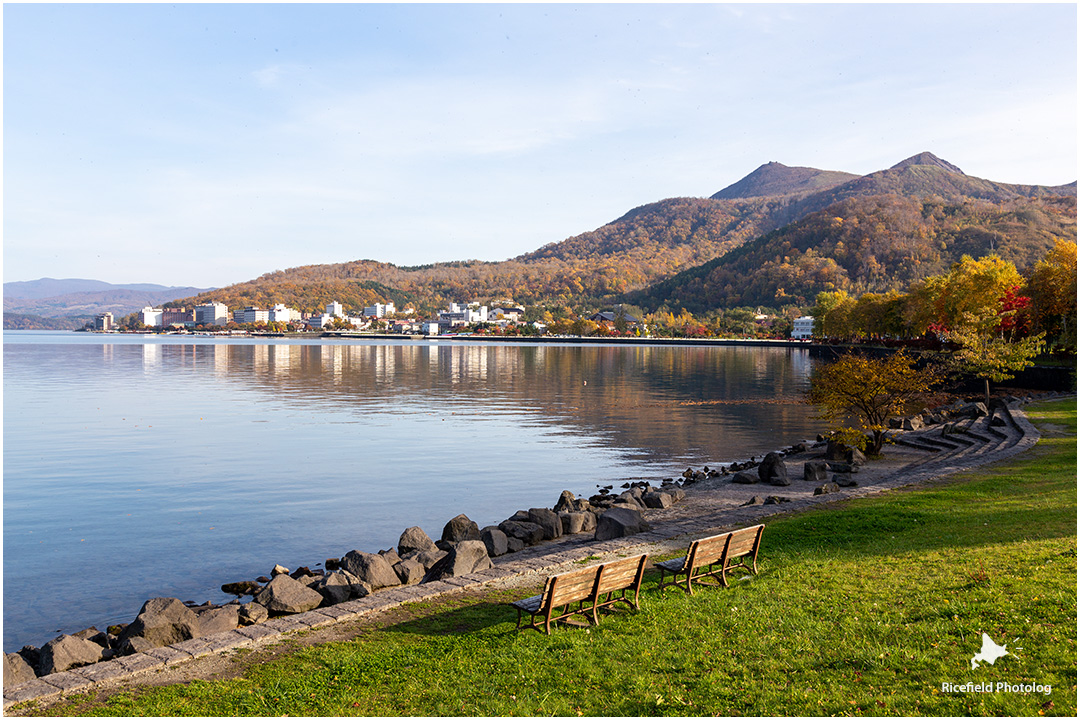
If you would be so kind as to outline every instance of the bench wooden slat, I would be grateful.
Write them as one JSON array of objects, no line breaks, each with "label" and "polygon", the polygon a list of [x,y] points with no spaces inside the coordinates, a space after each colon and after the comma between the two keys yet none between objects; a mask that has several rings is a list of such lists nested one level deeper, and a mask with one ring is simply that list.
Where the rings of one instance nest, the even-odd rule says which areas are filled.
[{"label": "bench wooden slat", "polygon": [[[677,585],[692,594],[694,581],[700,583],[710,577],[724,586],[728,586],[726,572],[734,567],[741,567],[757,574],[756,559],[764,526],[758,525],[690,542],[686,557],[655,564],[662,571],[658,590],[662,590],[668,586]],[[668,582],[663,581],[668,573],[673,579]]]},{"label": "bench wooden slat", "polygon": [[[636,610],[638,606],[638,595],[648,555],[642,555],[580,569],[548,577],[543,594],[510,603],[518,610],[518,627],[521,627],[522,612],[530,613],[530,627],[550,633],[551,622],[562,620],[576,614],[591,615],[594,623],[599,623],[598,610],[622,601]],[[570,608],[575,602],[578,607]]]},{"label": "bench wooden slat", "polygon": [[731,533],[726,533],[721,535],[703,539],[696,541],[687,556],[692,554],[694,559],[694,567],[715,563],[722,558],[730,538]]},{"label": "bench wooden slat", "polygon": [[727,553],[727,557],[737,557],[752,552],[757,545],[759,536],[755,528],[748,528],[733,533],[729,545]]}]

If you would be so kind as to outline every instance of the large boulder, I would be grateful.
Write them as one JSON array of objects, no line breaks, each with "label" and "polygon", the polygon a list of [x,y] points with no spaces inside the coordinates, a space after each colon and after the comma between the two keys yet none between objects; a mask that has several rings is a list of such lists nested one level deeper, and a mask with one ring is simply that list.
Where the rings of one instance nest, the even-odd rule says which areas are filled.
[{"label": "large boulder", "polygon": [[543,531],[543,540],[549,540],[555,539],[562,536],[562,524],[558,517],[557,513],[549,509],[543,508],[531,508],[528,512],[529,517],[528,521],[541,527]]},{"label": "large boulder", "polygon": [[480,540],[480,534],[478,525],[464,514],[460,514],[448,521],[443,530],[441,540],[445,542],[455,543],[467,540]]},{"label": "large boulder", "polygon": [[220,590],[225,593],[235,595],[239,597],[246,595],[253,595],[263,588],[261,584],[254,581],[247,580],[223,584]]},{"label": "large boulder", "polygon": [[402,558],[395,549],[389,549],[387,550],[380,550],[377,554],[381,556],[392,566],[402,560]]},{"label": "large boulder", "polygon": [[755,484],[759,482],[760,478],[757,472],[746,470],[735,472],[732,478],[731,482],[739,484]]},{"label": "large boulder", "polygon": [[255,596],[255,602],[264,606],[272,613],[302,613],[319,607],[323,600],[323,595],[285,574],[279,574],[273,578],[267,586]]},{"label": "large boulder", "polygon": [[447,552],[436,548],[431,550],[422,552],[412,552],[402,558],[415,560],[423,565],[425,570],[429,569],[433,566],[440,560],[446,556]]},{"label": "large boulder", "polygon": [[553,509],[557,514],[567,512],[575,512],[581,510],[581,504],[585,502],[584,500],[577,500],[572,492],[564,489],[561,494],[559,499]]},{"label": "large boulder", "polygon": [[29,663],[20,655],[16,653],[5,653],[3,675],[3,686],[6,688],[36,679],[36,673]]},{"label": "large boulder", "polygon": [[239,605],[226,605],[218,607],[208,607],[201,609],[194,609],[199,621],[199,636],[204,636],[236,629],[239,624]]},{"label": "large boulder", "polygon": [[974,417],[976,418],[986,416],[988,412],[986,405],[980,402],[963,403],[959,402],[950,407],[950,415],[954,417]]},{"label": "large boulder", "polygon": [[619,507],[610,509],[599,516],[594,537],[598,541],[608,540],[631,535],[650,530],[651,528],[645,520],[640,510],[628,507]]},{"label": "large boulder", "polygon": [[408,554],[412,552],[423,552],[432,551],[437,549],[434,542],[421,527],[414,526],[406,529],[401,535],[398,542],[397,549],[398,554],[403,558]]},{"label": "large boulder", "polygon": [[614,503],[615,498],[613,496],[605,494],[597,494],[592,496],[587,500],[592,508],[605,509],[611,507]]},{"label": "large boulder", "polygon": [[854,479],[853,479],[850,473],[835,473],[832,478],[832,483],[836,484],[839,487],[858,487],[858,482]]},{"label": "large boulder", "polygon": [[424,565],[415,559],[410,558],[401,560],[392,566],[402,585],[411,585],[419,583],[423,580],[427,570]]},{"label": "large boulder", "polygon": [[354,576],[344,571],[332,571],[324,576],[311,588],[323,596],[323,605],[332,605],[347,601],[351,598],[353,584],[358,581]]},{"label": "large boulder", "polygon": [[804,463],[803,468],[803,477],[804,481],[813,482],[823,482],[827,480],[828,476],[828,465],[826,461],[822,460],[809,460]]},{"label": "large boulder", "polygon": [[[162,647],[198,637],[201,631],[199,620],[193,611],[176,598],[154,598],[145,602],[136,619],[123,630],[118,638],[118,645],[122,651],[136,651],[144,648],[145,644],[151,647]],[[137,643],[133,646],[129,641],[141,637],[145,643]]]},{"label": "large boulder", "polygon": [[515,538],[521,541],[525,545],[535,545],[544,540],[544,529],[535,523],[522,521],[506,520],[501,523],[498,527],[510,538]]},{"label": "large boulder", "polygon": [[757,469],[760,481],[775,485],[786,486],[791,484],[788,475],[786,465],[782,457],[776,452],[769,452],[759,465]]},{"label": "large boulder", "polygon": [[508,539],[505,533],[496,526],[487,526],[481,529],[481,540],[487,548],[489,556],[494,557],[505,555],[508,551]]},{"label": "large boulder", "polygon": [[901,429],[908,431],[915,431],[923,429],[924,425],[921,416],[903,417],[901,424]]},{"label": "large boulder", "polygon": [[646,507],[656,509],[663,509],[669,507],[673,504],[673,499],[671,495],[665,492],[653,491],[645,493],[641,498]]},{"label": "large boulder", "polygon": [[594,532],[596,527],[596,515],[591,512],[568,512],[559,514],[563,527],[563,534],[574,534]]},{"label": "large boulder", "polygon": [[264,621],[269,618],[269,611],[264,606],[255,601],[241,605],[238,614],[240,626],[244,626],[253,625]]},{"label": "large boulder", "polygon": [[96,663],[106,658],[106,650],[99,644],[88,640],[70,635],[60,635],[44,645],[40,651],[38,673],[43,676],[64,671],[70,669]]},{"label": "large boulder", "polygon": [[620,505],[624,505],[641,509],[645,509],[645,505],[641,498],[642,494],[639,488],[633,488],[618,495],[615,499],[613,506]]},{"label": "large boulder", "polygon": [[842,443],[832,438],[827,440],[825,459],[831,461],[843,461],[848,447]]},{"label": "large boulder", "polygon": [[488,554],[485,544],[478,540],[465,540],[458,543],[448,554],[427,572],[423,579],[425,583],[465,575],[494,567]]},{"label": "large boulder", "polygon": [[341,561],[341,567],[356,577],[359,581],[367,584],[373,590],[400,585],[400,581],[391,564],[381,555],[352,550]]}]

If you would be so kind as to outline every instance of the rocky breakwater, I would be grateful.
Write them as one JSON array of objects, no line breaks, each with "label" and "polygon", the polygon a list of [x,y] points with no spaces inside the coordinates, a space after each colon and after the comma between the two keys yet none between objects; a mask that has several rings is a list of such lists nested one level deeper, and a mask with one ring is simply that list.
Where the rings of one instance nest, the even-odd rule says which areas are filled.
[{"label": "rocky breakwater", "polygon": [[4,691],[20,684],[114,658],[121,658],[265,622],[270,619],[328,607],[389,589],[464,576],[494,567],[491,559],[569,535],[590,534],[598,542],[650,530],[644,515],[652,508],[666,508],[685,497],[685,492],[675,480],[665,480],[659,488],[644,482],[626,483],[622,493],[612,494],[610,485],[586,500],[564,490],[554,507],[523,509],[500,523],[481,528],[462,513],[447,522],[439,540],[433,541],[419,526],[403,530],[396,547],[372,553],[353,550],[341,557],[292,570],[276,564],[268,576],[226,583],[220,590],[237,598],[223,605],[194,603],[163,597],[148,599],[132,623],[110,626],[104,632],[93,627],[70,635],[62,634],[39,648],[30,645],[4,656]]},{"label": "rocky breakwater", "polygon": [[[755,457],[710,471],[705,477],[725,477],[733,484],[753,485],[757,484],[781,487],[787,487],[793,485],[793,475],[788,468],[788,460],[797,455],[812,454],[802,464],[801,480],[814,483],[813,494],[818,495],[835,492],[844,487],[857,487],[858,483],[852,477],[867,460],[864,454],[856,448],[848,447],[831,438],[819,435],[816,441],[804,440],[784,449],[767,453],[760,461]],[[791,498],[784,495],[768,495],[763,498],[758,496],[751,497],[744,505],[766,505],[790,502]],[[687,482],[696,482],[705,478],[695,475],[688,477]]]}]

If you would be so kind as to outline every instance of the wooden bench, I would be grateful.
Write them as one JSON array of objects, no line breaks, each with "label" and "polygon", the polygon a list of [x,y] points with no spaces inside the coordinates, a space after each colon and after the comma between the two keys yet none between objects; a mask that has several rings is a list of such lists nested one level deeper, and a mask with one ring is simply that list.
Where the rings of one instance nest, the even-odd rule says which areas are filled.
[{"label": "wooden bench", "polygon": [[[683,587],[688,593],[693,594],[693,582],[701,582],[710,577],[727,588],[727,572],[735,568],[741,568],[757,574],[756,559],[764,526],[758,525],[690,542],[686,557],[660,562],[655,565],[661,570],[660,582],[657,589],[662,590],[669,585]],[[672,576],[670,581],[664,582],[667,574]],[[680,580],[680,576],[685,576],[685,581]]]},{"label": "wooden bench", "polygon": [[[612,607],[620,603],[625,603],[635,611],[639,609],[638,597],[648,559],[647,554],[610,562],[601,565],[596,591],[592,602],[594,622],[598,624],[599,620],[597,614],[599,610]],[[633,595],[628,597],[628,592]]]},{"label": "wooden bench", "polygon": [[599,622],[598,611],[624,602],[634,609],[638,609],[638,595],[648,555],[634,557],[579,569],[548,577],[542,594],[513,602],[512,606],[518,611],[517,626],[520,630],[522,617],[526,612],[530,617],[529,627],[551,634],[551,622],[568,619],[574,615],[582,615],[588,622],[590,614],[595,625]]}]

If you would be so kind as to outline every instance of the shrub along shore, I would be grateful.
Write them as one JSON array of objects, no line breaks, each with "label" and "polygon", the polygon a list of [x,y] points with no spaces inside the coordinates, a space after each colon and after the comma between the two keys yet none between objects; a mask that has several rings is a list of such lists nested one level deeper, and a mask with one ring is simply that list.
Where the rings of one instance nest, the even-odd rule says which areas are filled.
[{"label": "shrub along shore", "polygon": [[[1033,451],[904,492],[893,492],[769,519],[759,560],[760,574],[728,589],[704,588],[691,597],[671,589],[656,593],[656,575],[647,576],[640,611],[608,618],[593,628],[560,628],[550,636],[514,630],[514,610],[506,604],[540,588],[501,589],[410,608],[408,621],[360,629],[352,640],[289,650],[289,645],[234,656],[243,674],[227,680],[135,689],[107,697],[74,697],[45,710],[46,714],[143,715],[624,715],[1076,715],[1076,407],[1075,399],[1029,406],[1026,411],[1044,435]],[[1008,652],[992,663],[972,660],[983,648],[983,633]]]}]

